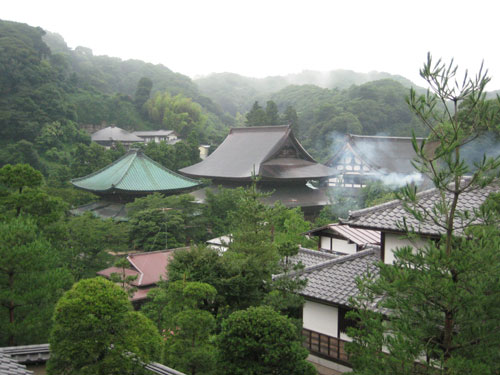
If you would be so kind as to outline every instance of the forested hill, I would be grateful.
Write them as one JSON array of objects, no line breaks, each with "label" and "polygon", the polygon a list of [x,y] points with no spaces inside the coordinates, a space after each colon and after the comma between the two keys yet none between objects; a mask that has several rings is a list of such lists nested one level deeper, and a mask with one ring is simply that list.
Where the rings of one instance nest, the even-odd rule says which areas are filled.
[{"label": "forested hill", "polygon": [[227,112],[235,116],[237,112],[244,113],[249,110],[254,100],[259,100],[270,94],[281,90],[290,85],[313,85],[321,88],[334,89],[346,89],[354,85],[361,85],[368,82],[385,79],[392,79],[407,88],[416,86],[409,80],[401,76],[382,72],[359,73],[349,70],[334,70],[329,72],[309,71],[304,71],[300,73],[283,76],[275,76],[258,79],[246,77],[232,73],[223,73],[213,74],[195,80],[203,94],[209,96]]},{"label": "forested hill", "polygon": [[275,104],[279,112],[283,113],[293,108],[296,113],[297,120],[294,125],[294,131],[307,150],[322,161],[327,160],[334,152],[337,141],[341,141],[346,133],[370,135],[411,136],[412,132],[419,136],[427,135],[427,131],[411,112],[405,100],[410,90],[392,79],[383,79],[358,86],[354,85],[347,89],[327,89],[312,85],[292,85],[267,96],[267,100]]},{"label": "forested hill", "polygon": [[138,130],[168,128],[177,131],[183,139],[189,139],[195,150],[200,143],[217,143],[224,138],[233,121],[231,117],[223,114],[210,99],[201,95],[196,85],[187,77],[173,72],[164,66],[150,64],[140,61],[125,61],[105,56],[94,56],[89,49],[78,47],[74,51],[69,49],[62,38],[54,34],[47,35],[44,30],[20,23],[0,20],[0,166],[5,164],[28,163],[50,177],[61,183],[75,176],[76,166],[86,165],[88,170],[79,171],[87,173],[106,164],[119,155],[105,155],[90,142],[90,137],[82,128],[87,125],[115,124],[128,130]]},{"label": "forested hill", "polygon": [[61,35],[55,33],[47,32],[43,37],[43,41],[47,44],[53,54],[58,54],[64,56],[66,62],[69,66],[69,70],[76,75],[78,88],[93,89],[107,94],[120,93],[131,96],[135,94],[139,80],[143,77],[147,77],[153,82],[152,93],[168,91],[173,96],[180,94],[186,97],[191,98],[209,111],[219,115],[220,109],[208,97],[201,95],[196,84],[188,77],[179,73],[175,73],[165,66],[160,64],[156,65],[139,60],[123,60],[119,58],[106,56],[95,56],[90,48],[79,46],[73,50],[69,48]]}]

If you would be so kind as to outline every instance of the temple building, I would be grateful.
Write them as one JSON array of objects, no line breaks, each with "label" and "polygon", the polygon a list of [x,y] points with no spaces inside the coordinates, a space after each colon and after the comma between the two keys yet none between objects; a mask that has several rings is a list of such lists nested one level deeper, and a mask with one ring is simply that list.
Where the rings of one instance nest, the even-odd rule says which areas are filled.
[{"label": "temple building", "polygon": [[[315,216],[321,208],[330,203],[324,187],[322,185],[328,178],[337,174],[336,170],[316,162],[312,157],[302,146],[294,136],[290,126],[264,126],[240,128],[232,128],[226,138],[218,148],[204,160],[194,165],[181,169],[179,172],[187,176],[197,178],[208,178],[212,180],[212,185],[215,190],[217,186],[230,187],[244,186],[251,183],[253,174],[259,178],[258,187],[262,192],[272,192],[273,194],[265,199],[266,203],[272,204],[278,200],[288,207],[301,207],[306,215]],[[201,200],[204,198],[204,190],[192,193]],[[316,187],[311,186],[310,181],[316,181]]]},{"label": "temple building", "polygon": [[71,180],[72,184],[76,187],[93,193],[102,197],[101,201],[77,208],[72,211],[75,215],[89,210],[99,217],[126,218],[124,204],[151,193],[157,192],[167,195],[186,193],[198,187],[200,182],[173,172],[147,157],[142,151],[134,149],[104,168],[89,175]]},{"label": "temple building", "polygon": [[[344,144],[326,164],[336,170],[338,175],[330,179],[330,187],[362,188],[371,181],[379,180],[389,185],[403,186],[407,183],[414,183],[418,185],[425,185],[426,179],[412,166],[412,161],[416,156],[412,143],[412,137],[370,136],[347,134]],[[430,153],[438,145],[434,142],[426,143],[426,148]],[[417,144],[421,145],[424,138],[416,138]]]}]

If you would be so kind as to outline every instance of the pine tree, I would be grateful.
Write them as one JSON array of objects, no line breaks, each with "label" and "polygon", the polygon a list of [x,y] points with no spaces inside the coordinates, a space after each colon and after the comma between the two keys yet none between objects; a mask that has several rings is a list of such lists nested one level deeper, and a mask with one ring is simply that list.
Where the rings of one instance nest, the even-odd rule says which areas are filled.
[{"label": "pine tree", "polygon": [[[499,175],[500,159],[485,158],[471,169],[461,153],[462,147],[475,139],[480,133],[493,125],[494,115],[485,99],[484,89],[490,79],[482,68],[476,77],[470,78],[466,74],[464,80],[456,83],[457,66],[452,63],[445,65],[439,60],[434,64],[430,55],[420,74],[429,83],[431,91],[419,98],[412,89],[408,102],[410,107],[431,132],[430,140],[438,141],[439,145],[433,154],[429,153],[425,142],[419,147],[414,139],[413,143],[417,156],[414,167],[430,178],[439,193],[440,199],[432,209],[426,209],[421,203],[414,187],[407,186],[399,196],[408,212],[420,222],[431,222],[441,228],[443,234],[439,240],[418,249],[407,247],[395,250],[395,261],[393,265],[379,264],[380,277],[369,276],[360,282],[360,296],[352,302],[358,310],[353,315],[360,323],[348,333],[355,338],[350,348],[355,374],[498,374],[500,370],[499,336],[496,332],[500,322],[500,287],[498,283],[498,274],[500,270],[500,244],[498,207],[500,203],[498,195],[490,197],[480,211],[458,212],[458,202],[464,193],[478,190],[492,184],[498,184],[494,177]],[[372,310],[375,302],[383,310],[386,316]],[[413,230],[401,223],[411,237]],[[380,354],[383,348],[389,355]]]}]

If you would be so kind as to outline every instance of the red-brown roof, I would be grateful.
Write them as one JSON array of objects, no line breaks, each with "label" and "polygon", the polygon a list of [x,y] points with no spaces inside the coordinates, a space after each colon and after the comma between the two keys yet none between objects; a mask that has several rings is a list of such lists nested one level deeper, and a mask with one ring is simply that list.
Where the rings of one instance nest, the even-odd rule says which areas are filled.
[{"label": "red-brown roof", "polygon": [[120,267],[114,267],[114,266],[97,272],[97,275],[102,276],[109,279],[113,273],[120,274],[121,276],[122,272],[125,272],[125,277],[132,276],[138,276],[139,278],[139,272],[133,269],[126,268],[124,269]]},{"label": "red-brown roof", "polygon": [[108,268],[97,272],[97,275],[105,277],[109,279],[112,273],[122,274],[124,271],[126,276],[137,276],[137,278],[129,284],[138,287],[131,299],[132,301],[136,301],[144,299],[147,297],[147,293],[161,280],[167,280],[167,266],[170,260],[173,258],[174,250],[163,250],[158,251],[130,254],[127,258],[130,264],[130,268],[113,267]]},{"label": "red-brown roof", "polygon": [[127,258],[133,267],[139,272],[139,276],[135,283],[138,286],[143,286],[155,284],[162,279],[167,279],[166,268],[170,259],[172,259],[174,253],[173,250],[164,250],[162,251],[149,252],[130,255]]}]

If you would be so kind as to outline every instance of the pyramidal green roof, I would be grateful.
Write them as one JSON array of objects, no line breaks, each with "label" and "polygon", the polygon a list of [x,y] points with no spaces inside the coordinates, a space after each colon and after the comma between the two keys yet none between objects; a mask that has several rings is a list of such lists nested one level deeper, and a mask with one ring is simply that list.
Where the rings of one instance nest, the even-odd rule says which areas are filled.
[{"label": "pyramidal green roof", "polygon": [[115,192],[137,193],[160,192],[171,192],[189,189],[200,185],[200,182],[180,175],[166,168],[144,155],[142,151],[138,150],[131,150],[119,159],[102,169],[87,176],[74,179],[70,181],[76,187],[96,193],[110,193]]}]

